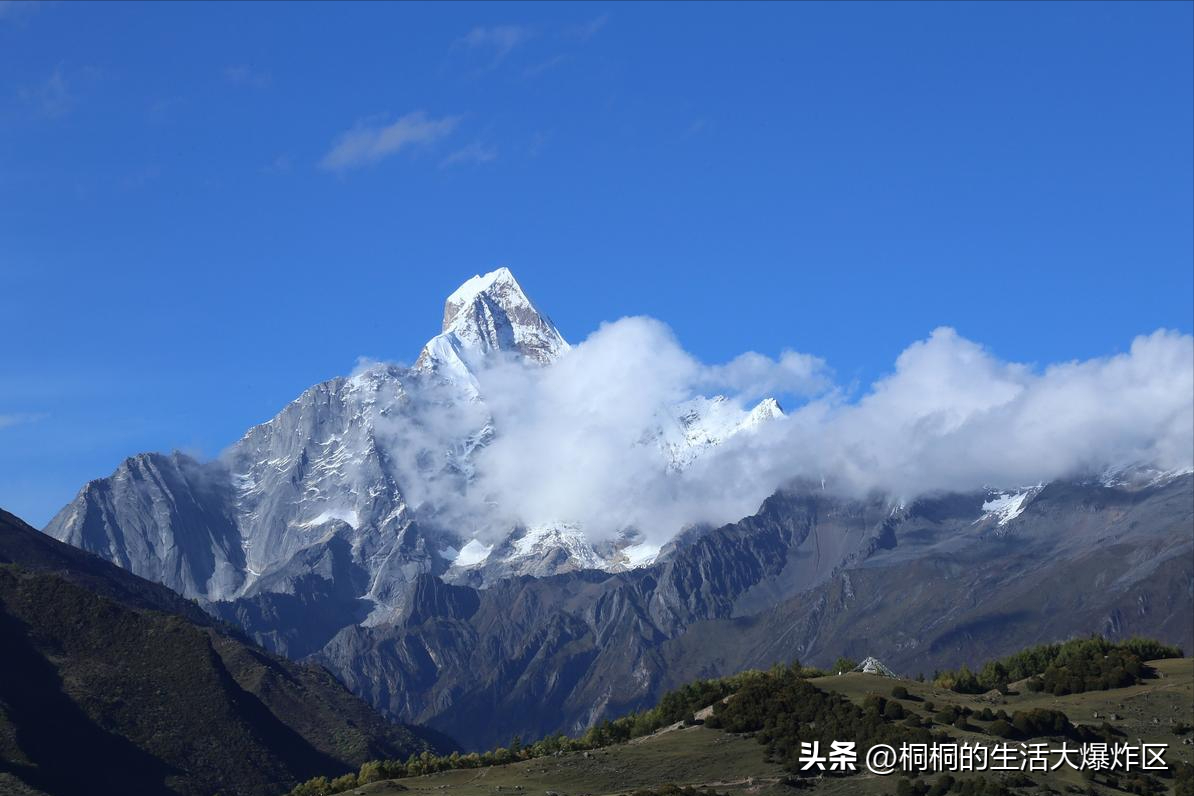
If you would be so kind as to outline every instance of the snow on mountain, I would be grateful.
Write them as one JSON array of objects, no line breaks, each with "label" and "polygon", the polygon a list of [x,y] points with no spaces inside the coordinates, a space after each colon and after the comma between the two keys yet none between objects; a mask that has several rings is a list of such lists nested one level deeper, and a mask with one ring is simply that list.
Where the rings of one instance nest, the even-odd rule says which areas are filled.
[{"label": "snow on mountain", "polygon": [[1021,514],[1033,497],[1040,492],[1040,485],[1014,492],[1007,492],[995,493],[994,497],[983,503],[982,508],[984,514],[975,522],[980,522],[984,520],[994,520],[998,527],[1005,526]]},{"label": "snow on mountain", "polygon": [[[618,570],[651,564],[659,551],[628,530],[619,540],[594,545],[573,521],[510,529],[505,539],[480,541],[471,528],[443,527],[433,497],[462,493],[474,475],[473,454],[497,434],[475,374],[492,357],[509,357],[543,367],[566,355],[571,347],[548,317],[539,311],[507,268],[469,279],[446,299],[441,332],[425,344],[413,368],[377,363],[309,388],[271,419],[248,430],[217,462],[201,464],[179,454],[168,457],[147,453],[129,460],[109,478],[90,482],[48,525],[45,531],[195,598],[217,601],[268,593],[297,593],[309,575],[353,580],[352,591],[387,612],[399,608],[405,584],[428,572],[491,579],[522,574],[543,575],[580,568]],[[698,398],[659,412],[659,424],[643,438],[658,445],[666,465],[679,471],[735,434],[755,433],[783,413],[771,398],[746,411],[724,397]]]},{"label": "snow on mountain", "polygon": [[[1108,489],[1118,489],[1131,491],[1162,486],[1175,480],[1190,475],[1194,470],[1190,467],[1172,470],[1165,470],[1139,463],[1132,463],[1110,467],[1080,482],[1095,484]],[[974,522],[994,521],[996,528],[1003,528],[1020,516],[1043,489],[1043,483],[1035,486],[1008,490],[991,490],[988,498],[982,505],[983,515]]]},{"label": "snow on mountain", "polygon": [[628,569],[635,569],[647,566],[655,562],[661,551],[661,547],[645,542],[641,542],[624,547],[620,551],[622,557],[618,560]]},{"label": "snow on mountain", "polygon": [[484,586],[506,578],[524,575],[543,577],[583,569],[590,569],[617,572],[649,566],[657,560],[661,547],[643,541],[635,532],[627,532],[613,540],[597,543],[591,541],[580,524],[572,522],[556,522],[516,528],[500,543],[485,546],[474,538],[452,560],[452,566],[443,576],[448,583]]},{"label": "snow on mountain", "polygon": [[1109,468],[1100,474],[1096,480],[1103,486],[1110,488],[1124,487],[1133,488],[1160,486],[1178,478],[1194,473],[1194,466],[1171,470],[1165,470],[1141,463],[1134,463]]},{"label": "snow on mountain", "polygon": [[741,424],[742,428],[756,429],[773,420],[784,417],[783,410],[774,398],[765,398],[751,410],[748,416]]},{"label": "snow on mountain", "polygon": [[771,398],[764,399],[750,411],[744,411],[725,396],[707,398],[698,396],[672,409],[660,411],[657,427],[647,435],[647,440],[654,440],[663,453],[670,467],[675,470],[683,470],[711,449],[744,432],[754,433],[771,421],[784,416],[777,402]]},{"label": "snow on mountain", "polygon": [[445,370],[460,377],[484,357],[498,351],[513,352],[532,362],[547,365],[571,348],[549,318],[538,311],[507,268],[503,267],[482,276],[473,276],[449,296],[445,304],[442,331],[425,346],[416,364],[416,369],[422,371]]},{"label": "snow on mountain", "polygon": [[557,550],[565,551],[569,558],[580,568],[594,569],[601,568],[603,561],[576,523],[563,522],[549,525],[532,526],[528,528],[519,536],[512,540],[513,553],[510,557],[511,562],[532,557],[542,557]]},{"label": "snow on mountain", "polygon": [[462,547],[458,554],[452,557],[453,564],[460,567],[468,567],[480,563],[488,558],[493,549],[493,545],[486,545],[473,538]]}]

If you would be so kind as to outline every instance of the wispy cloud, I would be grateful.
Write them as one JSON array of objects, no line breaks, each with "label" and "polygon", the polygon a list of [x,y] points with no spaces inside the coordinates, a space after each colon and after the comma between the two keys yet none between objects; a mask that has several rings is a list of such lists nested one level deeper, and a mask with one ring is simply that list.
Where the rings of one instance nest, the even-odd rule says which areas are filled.
[{"label": "wispy cloud", "polygon": [[533,37],[533,31],[528,27],[517,25],[499,25],[487,27],[481,26],[472,28],[469,32],[455,42],[455,46],[475,52],[486,54],[490,57],[490,68],[497,66],[514,50]]},{"label": "wispy cloud", "polygon": [[380,125],[361,122],[338,137],[319,165],[324,170],[340,172],[374,163],[412,146],[431,144],[450,135],[459,123],[460,116],[431,117],[421,110],[406,114],[389,125]]},{"label": "wispy cloud", "polygon": [[603,29],[607,24],[609,20],[608,14],[604,14],[587,21],[572,25],[566,28],[564,32],[567,37],[583,41],[590,39]]},{"label": "wispy cloud", "polygon": [[15,413],[11,414],[0,414],[0,429],[37,422],[49,416],[45,413]]},{"label": "wispy cloud", "polygon": [[73,108],[74,100],[64,69],[59,65],[47,79],[35,85],[22,88],[19,93],[22,100],[43,116],[54,118],[65,116]]},{"label": "wispy cloud", "polygon": [[451,153],[441,162],[441,166],[446,167],[450,166],[489,163],[497,158],[497,149],[479,141],[475,141]]},{"label": "wispy cloud", "polygon": [[0,0],[0,21],[23,19],[38,9],[42,4],[36,0]]},{"label": "wispy cloud", "polygon": [[557,54],[543,61],[526,68],[523,73],[525,77],[530,78],[537,77],[553,69],[568,60],[568,56],[564,54]]},{"label": "wispy cloud", "polygon": [[224,68],[223,73],[226,80],[235,85],[259,89],[268,88],[272,82],[272,76],[269,72],[257,69],[247,65],[234,65]]}]

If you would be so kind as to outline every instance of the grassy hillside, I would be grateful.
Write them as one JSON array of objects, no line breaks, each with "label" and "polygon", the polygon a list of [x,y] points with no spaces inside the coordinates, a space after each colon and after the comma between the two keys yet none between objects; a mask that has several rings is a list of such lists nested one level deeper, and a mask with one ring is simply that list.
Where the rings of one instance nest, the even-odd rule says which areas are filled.
[{"label": "grassy hillside", "polygon": [[[498,793],[541,794],[549,791],[564,796],[629,794],[645,790],[664,795],[674,785],[731,794],[892,794],[916,791],[913,777],[901,786],[900,776],[879,777],[864,772],[850,777],[798,780],[785,767],[770,732],[733,733],[711,727],[732,717],[731,705],[746,692],[739,690],[714,710],[697,711],[709,723],[688,726],[682,721],[641,738],[588,751],[576,750],[509,764],[358,785],[347,792],[377,796],[403,794],[452,794],[458,796],[493,796]],[[939,739],[998,742],[998,713],[1024,717],[1034,710],[1061,711],[1072,725],[1071,736],[1110,734],[1121,742],[1169,743],[1166,759],[1171,765],[1194,762],[1194,746],[1181,741],[1194,738],[1194,661],[1182,658],[1147,662],[1152,675],[1130,686],[1060,696],[1024,688],[1022,682],[1012,683],[1007,694],[964,694],[929,683],[859,674],[802,678],[803,705],[790,707],[802,711],[809,701],[835,707],[839,714],[865,717],[882,696],[885,712],[903,717],[883,721],[887,732],[924,732]],[[958,781],[947,793],[965,793],[966,787],[993,794],[1064,794],[1183,793],[1173,777],[1118,777],[1114,783],[1103,773],[1091,778],[1065,767],[1051,773],[954,775]],[[753,681],[760,695],[771,693],[781,700],[783,679],[778,670]],[[924,775],[922,793],[942,785],[943,775]],[[1058,745],[1062,739],[1043,735],[1032,739]],[[1193,769],[1184,788],[1194,789]],[[778,713],[790,716],[794,711],[784,708]],[[806,723],[801,731],[817,732]]]},{"label": "grassy hillside", "polygon": [[317,773],[352,770],[370,758],[407,755],[431,746],[407,728],[387,723],[321,668],[289,663],[247,643],[171,592],[43,535],[0,511],[0,648],[4,665],[0,683],[0,792],[69,794],[261,794],[277,792]]}]

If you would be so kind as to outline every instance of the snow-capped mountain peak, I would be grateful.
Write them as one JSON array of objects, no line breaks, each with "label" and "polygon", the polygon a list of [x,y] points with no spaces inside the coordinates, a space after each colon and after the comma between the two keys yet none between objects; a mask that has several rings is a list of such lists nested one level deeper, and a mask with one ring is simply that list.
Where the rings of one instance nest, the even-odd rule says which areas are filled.
[{"label": "snow-capped mountain peak", "polygon": [[459,370],[462,364],[465,369],[480,358],[495,352],[509,352],[541,365],[552,362],[569,349],[569,345],[549,318],[538,311],[508,268],[502,267],[483,275],[476,275],[465,282],[449,296],[445,304],[442,331],[425,346],[415,367],[420,370]]},{"label": "snow-capped mountain peak", "polygon": [[[503,431],[490,414],[476,378],[485,359],[507,356],[534,365],[550,365],[571,348],[548,317],[539,311],[506,267],[466,280],[445,302],[442,331],[427,343],[414,369],[387,363],[369,363],[352,374],[312,386],[270,419],[251,428],[216,461],[204,465],[184,457],[144,456],[84,490],[48,527],[50,534],[96,552],[191,596],[213,601],[247,599],[265,592],[291,593],[309,573],[336,580],[356,598],[372,602],[377,622],[401,607],[405,586],[422,574],[450,569],[449,575],[482,584],[521,574],[546,575],[577,568],[626,569],[651,563],[660,550],[628,529],[616,539],[593,543],[571,517],[547,524],[491,528],[479,539],[440,517],[444,504],[468,493],[475,471],[474,453]],[[659,445],[660,467],[677,471],[739,433],[754,433],[783,413],[771,398],[750,409],[725,396],[701,397],[658,409],[658,425],[643,431],[642,443]]]},{"label": "snow-capped mountain peak", "polygon": [[453,330],[453,323],[463,308],[476,302],[485,293],[496,299],[504,299],[507,306],[531,304],[513,274],[507,267],[501,267],[484,275],[475,275],[464,282],[446,299],[444,317],[441,331],[445,332]]},{"label": "snow-capped mountain peak", "polygon": [[760,401],[750,412],[742,426],[752,428],[756,428],[768,422],[785,416],[783,411],[776,399],[768,397]]}]

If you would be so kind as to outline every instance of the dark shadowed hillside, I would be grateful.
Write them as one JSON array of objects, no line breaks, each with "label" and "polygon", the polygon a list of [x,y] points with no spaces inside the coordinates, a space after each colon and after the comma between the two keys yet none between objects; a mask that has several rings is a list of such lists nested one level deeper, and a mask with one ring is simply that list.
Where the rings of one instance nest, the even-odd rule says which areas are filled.
[{"label": "dark shadowed hillside", "polygon": [[406,727],[387,723],[319,667],[290,663],[250,644],[162,585],[152,584],[94,556],[50,539],[11,515],[0,511],[0,643],[5,663],[0,685],[0,792],[35,790],[56,794],[136,793],[147,794],[271,794],[317,772],[346,771],[378,755],[404,756],[432,745]]}]

